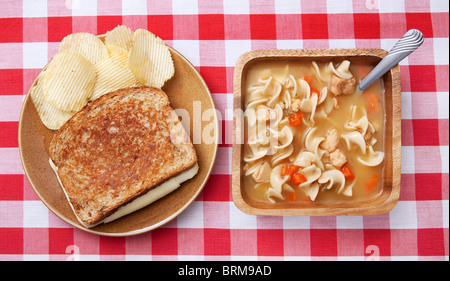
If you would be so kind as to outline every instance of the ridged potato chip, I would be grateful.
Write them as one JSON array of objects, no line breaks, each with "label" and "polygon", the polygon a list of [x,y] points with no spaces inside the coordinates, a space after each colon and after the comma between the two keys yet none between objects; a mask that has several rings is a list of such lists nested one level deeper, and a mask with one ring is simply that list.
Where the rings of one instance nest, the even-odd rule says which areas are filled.
[{"label": "ridged potato chip", "polygon": [[113,45],[109,45],[111,46],[107,46],[107,47],[110,57],[111,58],[122,63],[124,66],[128,67],[128,59],[129,51],[125,50],[124,48]]},{"label": "ridged potato chip", "polygon": [[59,52],[61,52],[69,49],[73,49],[94,64],[103,59],[109,57],[108,51],[104,43],[98,38],[94,34],[83,32],[71,34],[63,38],[60,44],[59,48]]},{"label": "ridged potato chip", "polygon": [[77,111],[83,108],[92,94],[95,86],[96,78],[95,68],[93,64],[81,55],[71,49],[57,53],[53,58],[47,67],[45,76],[43,78],[43,90],[44,98],[53,106],[64,111]]},{"label": "ridged potato chip", "polygon": [[121,53],[123,54],[115,54],[110,56],[110,58],[121,63],[121,64],[127,68],[128,68],[128,53],[126,54]]},{"label": "ridged potato chip", "polygon": [[126,55],[128,56],[129,51],[121,47],[114,45],[108,45],[107,48],[108,52],[110,57],[116,55]]},{"label": "ridged potato chip", "polygon": [[106,33],[104,43],[99,38],[92,34],[84,32],[70,34],[61,41],[58,52],[45,69],[38,77],[37,84],[30,89],[30,95],[44,125],[53,130],[57,130],[78,111],[82,109],[90,100],[94,100],[105,94],[118,89],[140,85],[146,85],[161,88],[167,80],[174,76],[174,65],[169,48],[162,39],[144,29],[139,29],[134,32],[128,27],[121,25]]},{"label": "ridged potato chip", "polygon": [[137,82],[134,75],[131,70],[119,62],[111,58],[107,58],[95,64],[95,68],[97,79],[94,89],[93,94],[90,98],[90,100],[94,100],[107,93],[123,88],[134,86]]},{"label": "ridged potato chip", "polygon": [[129,28],[125,26],[121,25],[119,25],[112,30],[107,32],[105,36],[105,44],[107,47],[110,46],[115,46],[120,47],[126,50],[126,51],[130,50],[131,47],[133,43],[133,31]]},{"label": "ridged potato chip", "polygon": [[39,115],[41,120],[46,127],[52,130],[57,130],[69,120],[76,112],[63,111],[53,106],[45,100],[42,87],[42,82],[41,78],[45,75],[44,71],[39,74],[37,84],[31,88],[30,93],[31,99]]},{"label": "ridged potato chip", "polygon": [[163,40],[145,29],[139,29],[135,31],[133,39],[134,42],[129,54],[128,63],[129,67],[136,77],[137,81],[145,85],[160,88],[164,85],[164,83],[174,75],[174,64],[169,49],[165,44]]}]

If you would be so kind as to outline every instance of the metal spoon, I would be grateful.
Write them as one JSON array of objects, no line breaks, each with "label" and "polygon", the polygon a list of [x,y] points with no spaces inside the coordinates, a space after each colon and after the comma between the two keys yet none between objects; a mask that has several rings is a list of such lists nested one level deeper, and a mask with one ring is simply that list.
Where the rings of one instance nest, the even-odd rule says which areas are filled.
[{"label": "metal spoon", "polygon": [[384,58],[380,62],[360,83],[358,87],[361,92],[367,89],[372,83],[378,79],[393,67],[414,51],[423,43],[424,39],[423,34],[419,30],[415,29],[411,29],[403,35],[403,37],[398,41]]}]

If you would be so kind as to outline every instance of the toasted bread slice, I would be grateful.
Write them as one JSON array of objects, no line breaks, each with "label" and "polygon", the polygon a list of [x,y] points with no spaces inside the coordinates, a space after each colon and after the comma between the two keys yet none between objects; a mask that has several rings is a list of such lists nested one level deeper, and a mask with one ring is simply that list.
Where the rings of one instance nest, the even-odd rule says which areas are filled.
[{"label": "toasted bread slice", "polygon": [[68,199],[80,223],[88,228],[101,222],[120,208],[148,192],[167,180],[193,167],[197,162],[196,152],[187,134],[173,109],[169,105],[169,99],[161,89],[143,86],[118,90],[105,95],[88,104],[59,129],[52,139],[49,149],[50,158],[56,167],[57,174]]}]

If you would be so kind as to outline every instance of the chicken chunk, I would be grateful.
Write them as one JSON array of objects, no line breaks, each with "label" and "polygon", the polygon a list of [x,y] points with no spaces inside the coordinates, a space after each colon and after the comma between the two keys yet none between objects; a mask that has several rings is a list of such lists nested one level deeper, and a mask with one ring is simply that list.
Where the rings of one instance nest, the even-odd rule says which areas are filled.
[{"label": "chicken chunk", "polygon": [[256,111],[257,119],[261,121],[266,121],[277,118],[276,117],[276,112],[272,109],[264,105],[260,105],[256,107]]},{"label": "chicken chunk", "polygon": [[327,134],[327,138],[320,144],[320,148],[326,150],[331,153],[332,152],[336,150],[339,142],[339,134],[337,130],[333,128],[329,130]]},{"label": "chicken chunk", "polygon": [[366,141],[366,144],[370,144],[371,138],[372,140],[373,134],[368,130],[367,130],[364,136],[364,140]]},{"label": "chicken chunk", "polygon": [[346,162],[347,164],[347,159],[345,155],[338,149],[337,148],[334,152],[330,153],[330,157],[331,163],[337,168],[341,168]]},{"label": "chicken chunk", "polygon": [[257,183],[264,182],[269,180],[271,171],[271,167],[269,163],[268,162],[264,162],[252,175],[254,179]]},{"label": "chicken chunk", "polygon": [[356,79],[353,77],[349,79],[344,79],[339,77],[335,75],[333,75],[330,84],[330,91],[335,95],[347,94],[351,94],[354,92],[356,85]]}]

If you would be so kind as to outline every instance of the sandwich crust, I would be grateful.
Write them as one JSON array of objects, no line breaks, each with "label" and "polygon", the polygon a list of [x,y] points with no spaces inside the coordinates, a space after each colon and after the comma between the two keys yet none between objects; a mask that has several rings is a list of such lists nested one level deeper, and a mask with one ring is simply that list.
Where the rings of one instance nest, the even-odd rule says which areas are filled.
[{"label": "sandwich crust", "polygon": [[196,152],[187,134],[173,109],[170,107],[167,95],[160,89],[143,86],[121,89],[107,94],[89,103],[60,128],[51,141],[49,149],[50,158],[56,166],[58,175],[69,200],[79,220],[87,226],[96,225],[114,212],[120,207],[132,201],[172,177],[192,167],[197,161]]}]

